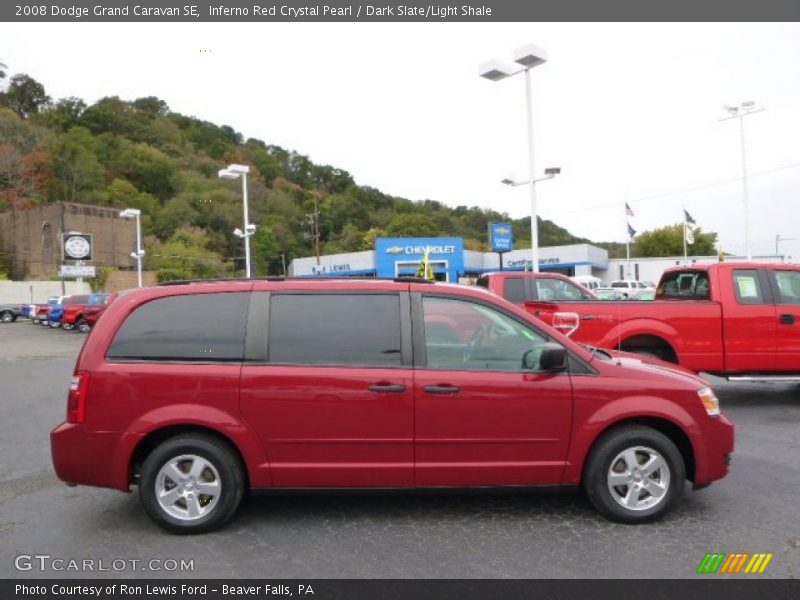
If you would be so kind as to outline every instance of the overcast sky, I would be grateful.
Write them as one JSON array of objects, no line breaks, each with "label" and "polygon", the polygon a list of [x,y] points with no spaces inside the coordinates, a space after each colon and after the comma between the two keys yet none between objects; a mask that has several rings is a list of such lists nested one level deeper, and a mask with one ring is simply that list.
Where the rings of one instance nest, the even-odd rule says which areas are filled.
[{"label": "overcast sky", "polygon": [[495,83],[477,77],[478,65],[491,58],[510,60],[514,49],[529,42],[547,49],[550,62],[534,70],[536,167],[561,166],[562,176],[539,186],[540,214],[578,235],[597,240],[625,241],[622,203],[626,198],[637,215],[631,222],[638,231],[680,221],[684,206],[703,229],[719,231],[724,251],[744,252],[744,226],[738,121],[719,122],[723,104],[754,100],[767,109],[745,119],[754,253],[775,252],[775,235],[798,240],[782,242],[781,250],[800,262],[800,24],[298,24],[0,24],[0,59],[14,72],[26,72],[42,82],[52,97],[78,96],[90,103],[109,94],[128,99],[150,95],[161,97],[173,110],[236,128],[247,137],[256,137],[349,171],[358,182],[401,197],[489,207],[518,217],[530,214],[527,189],[505,187],[498,182],[508,173],[527,178],[524,80],[519,76]]}]

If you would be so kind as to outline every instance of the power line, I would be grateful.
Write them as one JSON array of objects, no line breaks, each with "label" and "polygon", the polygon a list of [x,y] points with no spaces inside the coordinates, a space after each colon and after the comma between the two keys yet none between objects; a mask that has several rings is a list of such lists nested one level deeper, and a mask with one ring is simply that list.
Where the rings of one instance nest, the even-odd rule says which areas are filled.
[{"label": "power line", "polygon": [[[630,203],[636,203],[674,196],[728,184],[742,181],[743,177],[738,177],[701,185],[676,191],[646,196],[634,199],[626,200]],[[568,214],[608,208],[618,208],[622,202],[616,202],[563,211],[559,211],[563,214]],[[758,177],[786,170],[800,167],[800,162],[798,162],[767,170],[749,174],[748,178]]]}]

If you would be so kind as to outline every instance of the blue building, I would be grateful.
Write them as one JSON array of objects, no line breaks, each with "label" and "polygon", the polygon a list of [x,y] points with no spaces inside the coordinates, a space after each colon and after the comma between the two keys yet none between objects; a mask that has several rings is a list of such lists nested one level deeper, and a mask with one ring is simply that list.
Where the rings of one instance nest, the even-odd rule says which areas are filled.
[{"label": "blue building", "polygon": [[[287,269],[290,276],[363,276],[392,277],[415,274],[426,249],[429,249],[429,259],[437,279],[457,283],[460,278],[471,277],[500,269],[498,253],[464,250],[464,238],[454,237],[417,238],[377,238],[374,250],[321,256],[318,264],[315,256],[293,259]],[[571,245],[540,248],[540,267],[541,271],[558,272],[569,276],[582,275],[602,276],[608,268],[608,255],[604,249],[588,244]],[[522,271],[531,267],[530,248],[507,251],[503,255],[503,269]]]}]

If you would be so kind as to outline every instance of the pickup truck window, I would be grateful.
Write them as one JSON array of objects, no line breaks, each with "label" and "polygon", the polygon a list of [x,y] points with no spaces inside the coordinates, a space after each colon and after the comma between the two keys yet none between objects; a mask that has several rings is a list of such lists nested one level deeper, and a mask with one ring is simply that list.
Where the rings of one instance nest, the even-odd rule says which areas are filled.
[{"label": "pickup truck window", "polygon": [[657,295],[666,298],[695,299],[709,299],[709,282],[707,273],[703,271],[691,271],[689,272],[680,271],[666,274],[665,274],[659,284]]},{"label": "pickup truck window", "polygon": [[532,358],[537,358],[547,340],[541,335],[499,312],[484,305],[462,300],[431,297],[424,297],[423,304],[427,368],[434,369],[479,371],[527,371],[522,362],[527,352],[533,354]]},{"label": "pickup truck window", "polygon": [[800,271],[790,270],[774,270],[773,274],[778,291],[778,304],[800,304]]},{"label": "pickup truck window", "polygon": [[577,287],[560,279],[543,278],[545,279],[535,279],[535,283],[537,290],[538,300],[549,301],[580,300],[590,298]]},{"label": "pickup truck window", "polygon": [[764,304],[764,298],[756,269],[738,269],[733,271],[733,282],[735,295],[738,303],[743,304]]},{"label": "pickup truck window", "polygon": [[514,277],[512,278],[506,278],[505,283],[504,298],[510,302],[515,303],[524,303],[526,300],[525,283],[525,279],[518,277]]}]

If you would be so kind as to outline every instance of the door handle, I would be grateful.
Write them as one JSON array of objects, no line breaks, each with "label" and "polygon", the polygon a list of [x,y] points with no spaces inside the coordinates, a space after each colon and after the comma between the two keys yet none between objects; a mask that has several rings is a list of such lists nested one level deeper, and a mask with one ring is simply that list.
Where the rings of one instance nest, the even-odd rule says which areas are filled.
[{"label": "door handle", "polygon": [[779,318],[779,320],[780,324],[791,325],[795,323],[795,315],[791,314],[781,314]]},{"label": "door handle", "polygon": [[373,385],[369,386],[368,390],[375,392],[401,393],[406,390],[406,386],[401,384],[378,383]]},{"label": "door handle", "polygon": [[457,394],[460,390],[458,387],[445,384],[443,385],[437,385],[425,386],[424,389],[425,392],[433,394]]}]

